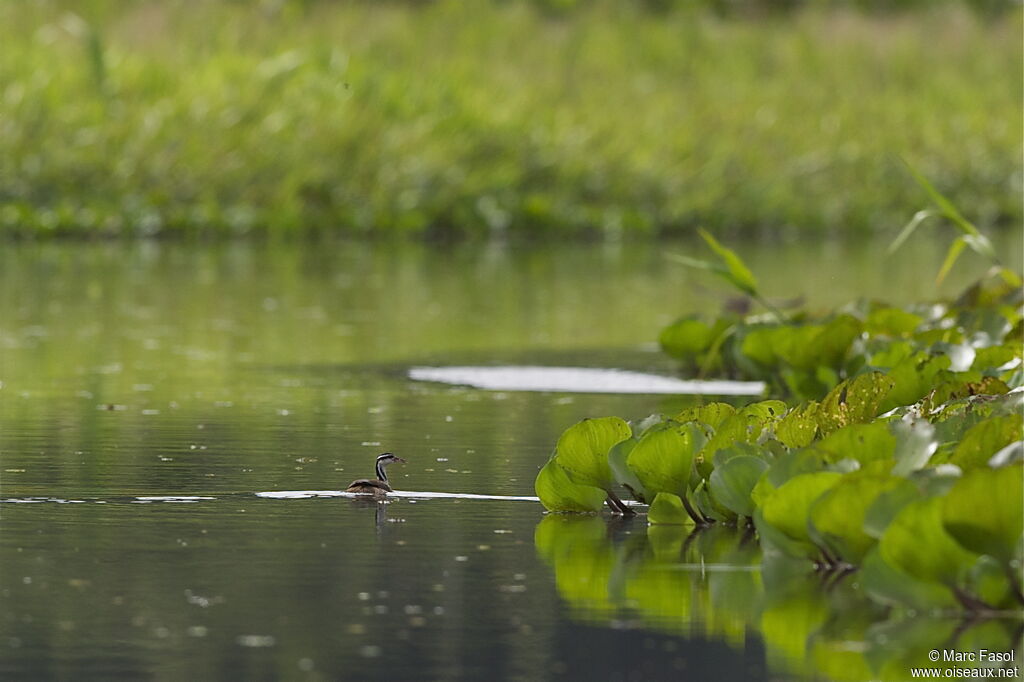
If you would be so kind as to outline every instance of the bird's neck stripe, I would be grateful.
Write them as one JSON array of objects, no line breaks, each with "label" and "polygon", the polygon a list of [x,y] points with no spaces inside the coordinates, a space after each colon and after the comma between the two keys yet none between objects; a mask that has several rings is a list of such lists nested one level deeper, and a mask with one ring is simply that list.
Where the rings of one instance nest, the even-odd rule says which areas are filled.
[{"label": "bird's neck stripe", "polygon": [[381,459],[379,458],[376,463],[376,471],[378,480],[385,482],[387,482],[387,478],[384,465]]}]

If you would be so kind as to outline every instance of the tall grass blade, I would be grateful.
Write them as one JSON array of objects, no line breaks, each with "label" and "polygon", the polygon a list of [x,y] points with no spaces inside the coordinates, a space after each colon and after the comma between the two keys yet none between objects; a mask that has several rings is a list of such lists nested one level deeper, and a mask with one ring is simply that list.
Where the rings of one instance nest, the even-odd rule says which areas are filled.
[{"label": "tall grass blade", "polygon": [[966,235],[962,235],[955,240],[950,246],[943,263],[936,278],[936,286],[942,283],[963,250],[968,243]]},{"label": "tall grass blade", "polygon": [[963,216],[952,202],[934,187],[931,182],[912,165],[907,159],[900,157],[916,181],[926,192],[939,209],[943,215],[956,225],[965,234],[974,238],[966,243],[974,251],[996,263],[998,263],[994,248],[989,240],[969,221]]},{"label": "tall grass blade", "polygon": [[680,254],[668,253],[666,257],[671,260],[686,266],[709,271],[725,276],[726,270],[723,266],[712,263]]},{"label": "tall grass blade", "polygon": [[929,209],[924,209],[916,212],[910,221],[906,224],[897,237],[890,245],[887,250],[887,255],[891,255],[895,253],[923,221],[932,216],[937,215],[936,211]]}]

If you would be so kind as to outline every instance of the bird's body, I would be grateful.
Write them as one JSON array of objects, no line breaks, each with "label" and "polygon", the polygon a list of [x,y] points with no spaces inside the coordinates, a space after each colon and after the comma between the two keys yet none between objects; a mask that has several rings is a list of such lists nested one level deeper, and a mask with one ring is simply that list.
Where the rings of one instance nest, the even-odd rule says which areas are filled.
[{"label": "bird's body", "polygon": [[393,492],[387,478],[385,467],[394,462],[406,462],[403,458],[398,457],[391,453],[383,453],[376,458],[376,479],[358,479],[354,481],[346,488],[345,492],[370,495],[378,499],[385,497],[387,492]]}]

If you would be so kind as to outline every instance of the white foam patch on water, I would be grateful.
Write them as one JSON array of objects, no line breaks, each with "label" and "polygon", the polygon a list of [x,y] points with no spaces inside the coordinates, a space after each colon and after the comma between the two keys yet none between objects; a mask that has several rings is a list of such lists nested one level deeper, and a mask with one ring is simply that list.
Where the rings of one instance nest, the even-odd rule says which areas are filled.
[{"label": "white foam patch on water", "polygon": [[[539,498],[531,496],[510,496],[461,493],[406,491],[397,490],[386,494],[388,499],[456,499],[479,500],[518,501],[539,502]],[[348,498],[353,499],[375,499],[368,495],[336,490],[301,490],[297,491],[270,491],[253,493],[256,497],[272,499]],[[136,504],[165,503],[193,503],[217,500],[216,496],[175,496],[144,496],[114,500]],[[0,498],[0,503],[28,504],[37,503],[78,504],[85,503],[106,504],[108,500],[94,499],[67,499],[51,497]]]},{"label": "white foam patch on water", "polygon": [[[116,502],[128,502],[136,504],[142,504],[163,502],[176,503],[191,503],[218,499],[211,496],[145,496],[129,498],[107,498]],[[12,498],[0,499],[0,503],[17,503],[21,504],[38,503],[73,504],[91,503],[98,504],[106,504],[109,500],[101,499],[66,499],[54,497],[26,497],[24,498]]]},{"label": "white foam patch on water", "polygon": [[42,503],[71,504],[78,504],[85,503],[87,500],[73,499],[67,499],[52,497],[27,497],[23,498],[12,498],[0,499],[0,502],[7,503],[23,504]]},{"label": "white foam patch on water", "polygon": [[[509,496],[460,493],[428,492],[395,490],[387,494],[387,498],[394,499],[462,499],[539,502],[539,498],[531,496]],[[354,499],[374,499],[370,495],[340,491],[308,490],[310,491],[280,491],[260,492],[254,493],[258,497],[272,499],[304,499],[320,497],[344,497]]]},{"label": "white foam patch on water", "polygon": [[469,386],[486,390],[589,393],[735,395],[760,395],[765,391],[766,383],[728,380],[685,380],[659,375],[623,370],[570,367],[514,366],[495,367],[477,366],[456,366],[452,367],[411,367],[408,376],[414,380]]},{"label": "white foam patch on water", "polygon": [[490,500],[519,501],[524,501],[539,502],[539,498],[532,496],[509,496],[460,493],[426,492],[408,491],[395,491],[387,495],[391,496],[421,499],[467,499]]},{"label": "white foam patch on water", "polygon": [[362,497],[361,495],[339,491],[272,491],[268,492],[258,492],[254,494],[258,497],[272,499],[303,499],[319,497]]}]

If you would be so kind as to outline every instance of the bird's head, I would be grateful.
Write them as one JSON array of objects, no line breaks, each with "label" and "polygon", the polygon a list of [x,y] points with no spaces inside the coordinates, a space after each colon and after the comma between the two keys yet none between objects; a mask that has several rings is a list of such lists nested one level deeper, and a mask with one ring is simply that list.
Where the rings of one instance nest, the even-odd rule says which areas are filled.
[{"label": "bird's head", "polygon": [[393,454],[394,453],[386,452],[378,456],[376,460],[377,464],[384,466],[388,465],[392,463],[397,462],[406,463],[406,460]]}]

